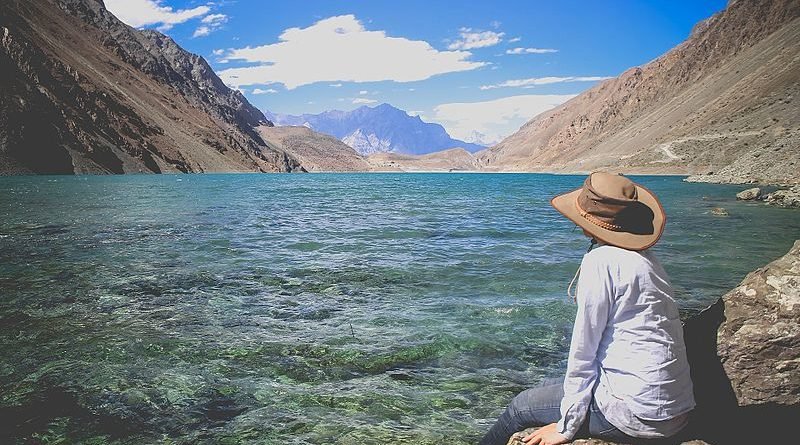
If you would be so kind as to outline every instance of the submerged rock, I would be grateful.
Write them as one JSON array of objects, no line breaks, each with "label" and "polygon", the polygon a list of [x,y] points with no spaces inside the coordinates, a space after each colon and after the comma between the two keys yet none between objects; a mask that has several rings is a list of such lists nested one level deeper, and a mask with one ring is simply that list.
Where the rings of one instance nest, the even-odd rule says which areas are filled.
[{"label": "submerged rock", "polygon": [[719,216],[729,216],[729,215],[728,211],[724,208],[720,207],[713,207],[710,212],[712,215]]},{"label": "submerged rock", "polygon": [[736,200],[758,200],[761,196],[761,189],[757,187],[753,188],[747,189],[736,194]]}]

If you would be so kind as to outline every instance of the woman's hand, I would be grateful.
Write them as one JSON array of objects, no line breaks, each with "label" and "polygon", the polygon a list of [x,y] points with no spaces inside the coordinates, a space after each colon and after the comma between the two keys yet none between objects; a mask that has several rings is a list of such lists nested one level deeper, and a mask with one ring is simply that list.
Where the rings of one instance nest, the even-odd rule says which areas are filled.
[{"label": "woman's hand", "polygon": [[531,434],[523,438],[523,442],[527,445],[558,445],[566,443],[570,440],[560,433],[556,431],[557,425],[556,423],[552,423],[540,428]]}]

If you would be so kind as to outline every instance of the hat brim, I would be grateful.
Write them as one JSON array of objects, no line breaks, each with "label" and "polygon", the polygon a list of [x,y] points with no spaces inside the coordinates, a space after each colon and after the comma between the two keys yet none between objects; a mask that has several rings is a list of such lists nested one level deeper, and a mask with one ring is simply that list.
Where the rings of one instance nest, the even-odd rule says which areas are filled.
[{"label": "hat brim", "polygon": [[551,199],[550,204],[564,216],[592,235],[599,241],[629,250],[643,250],[652,246],[661,238],[666,222],[666,216],[661,204],[652,192],[641,186],[636,184],[638,200],[653,211],[653,234],[637,234],[626,232],[609,230],[594,224],[583,217],[577,207],[577,199],[583,188],[580,188],[557,196]]}]

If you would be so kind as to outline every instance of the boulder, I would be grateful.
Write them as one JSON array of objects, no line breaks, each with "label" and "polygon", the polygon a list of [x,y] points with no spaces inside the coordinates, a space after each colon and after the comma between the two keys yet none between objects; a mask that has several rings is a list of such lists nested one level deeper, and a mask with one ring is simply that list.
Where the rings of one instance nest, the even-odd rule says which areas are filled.
[{"label": "boulder", "polygon": [[758,200],[761,196],[761,189],[757,187],[753,188],[747,189],[736,194],[736,200]]},{"label": "boulder", "polygon": [[[786,255],[751,273],[735,288],[699,314],[686,321],[684,329],[697,406],[693,413],[691,428],[694,436],[716,443],[781,443],[793,434],[792,426],[800,417],[800,374],[796,371],[800,363],[800,240],[796,242]],[[731,428],[739,424],[743,428]]]},{"label": "boulder", "polygon": [[784,207],[800,208],[800,186],[795,186],[789,189],[779,190],[767,195],[764,199],[768,204]]}]

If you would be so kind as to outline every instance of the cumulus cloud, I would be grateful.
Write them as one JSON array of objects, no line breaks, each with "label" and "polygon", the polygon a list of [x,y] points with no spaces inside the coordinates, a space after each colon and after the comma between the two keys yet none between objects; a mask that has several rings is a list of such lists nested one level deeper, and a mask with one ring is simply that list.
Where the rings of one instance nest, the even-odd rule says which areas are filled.
[{"label": "cumulus cloud", "polygon": [[461,28],[459,31],[460,38],[448,45],[448,50],[466,50],[494,46],[501,42],[504,35],[502,32],[488,31],[479,31],[468,28]]},{"label": "cumulus cloud", "polygon": [[353,104],[363,104],[361,105],[368,104],[373,104],[378,102],[377,100],[365,98],[354,98],[352,101]]},{"label": "cumulus cloud", "polygon": [[559,51],[557,49],[541,48],[527,48],[517,47],[510,49],[506,50],[506,54],[518,55],[523,54],[539,54],[554,53]]},{"label": "cumulus cloud", "polygon": [[589,82],[609,79],[612,77],[606,76],[574,76],[560,77],[550,76],[552,77],[547,77],[520,79],[511,80],[496,84],[484,85],[479,88],[482,90],[486,90],[509,87],[516,87],[531,88],[538,85],[540,85],[569,82]]},{"label": "cumulus cloud", "polygon": [[515,43],[521,41],[521,37],[515,37],[508,40],[509,43]]},{"label": "cumulus cloud", "polygon": [[210,12],[211,8],[208,6],[198,6],[194,8],[177,10],[169,6],[162,6],[163,0],[105,0],[106,8],[122,21],[132,27],[139,28],[150,25],[159,25],[158,29],[163,31],[168,30],[176,24],[180,24],[192,19],[204,16]]},{"label": "cumulus cloud", "polygon": [[218,74],[229,86],[280,83],[288,89],[323,81],[335,82],[340,81],[364,82],[389,80],[400,82],[423,80],[438,74],[471,70],[484,66],[484,62],[469,61],[471,53],[467,51],[438,51],[427,42],[387,36],[385,31],[370,31],[353,15],[342,15],[321,20],[306,28],[289,28],[280,35],[278,43],[230,50],[225,58],[259,64],[255,66],[227,69]]},{"label": "cumulus cloud", "polygon": [[576,95],[518,95],[488,101],[465,103],[452,103],[442,104],[434,107],[431,119],[443,125],[451,136],[464,140],[475,140],[478,134],[484,142],[492,144],[498,142],[515,131],[527,121],[539,114],[561,104],[574,97]]},{"label": "cumulus cloud", "polygon": [[212,32],[220,28],[225,23],[228,21],[228,16],[224,14],[210,14],[203,17],[201,21],[202,25],[197,28],[193,33],[193,37],[200,37],[209,35]]},{"label": "cumulus cloud", "polygon": [[271,88],[267,89],[256,88],[252,90],[252,94],[256,95],[267,94],[273,94],[278,93],[278,91],[274,89]]}]

